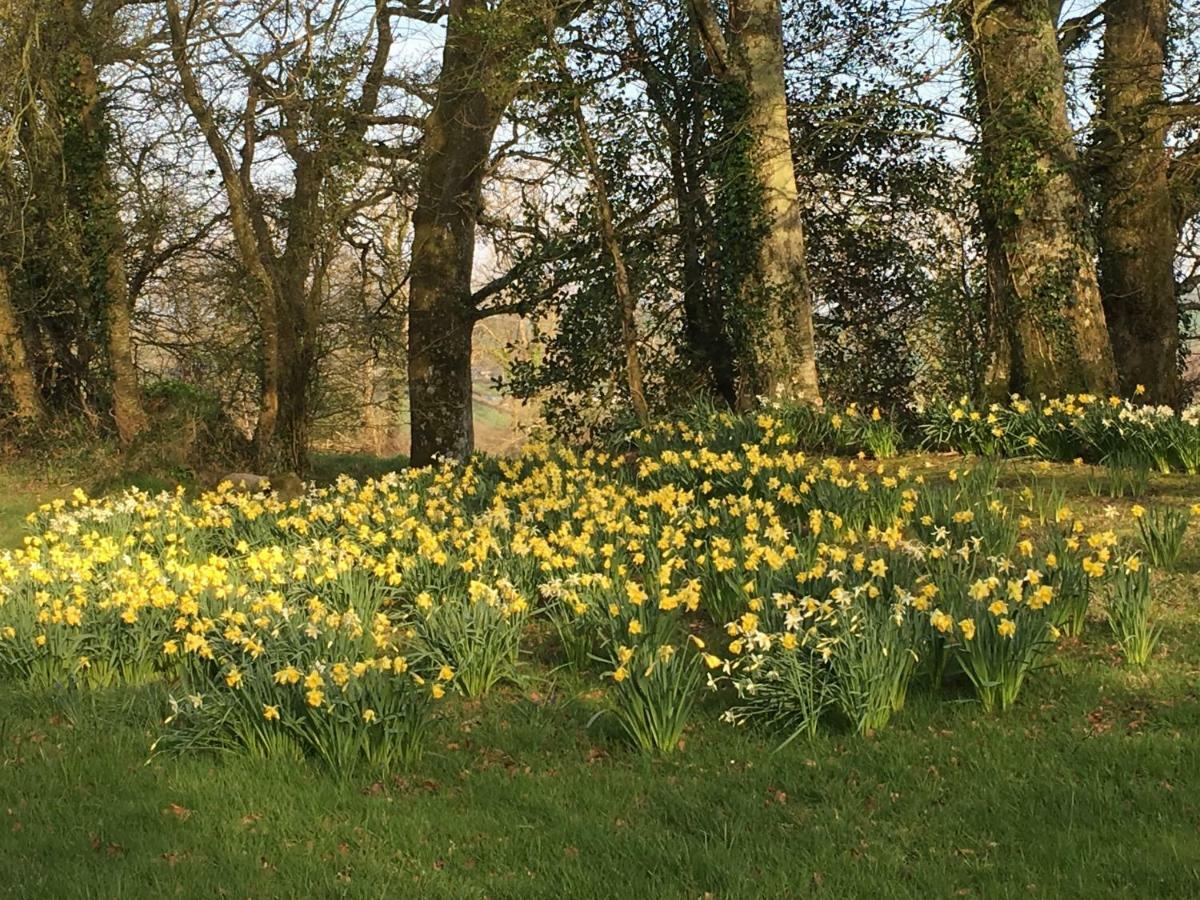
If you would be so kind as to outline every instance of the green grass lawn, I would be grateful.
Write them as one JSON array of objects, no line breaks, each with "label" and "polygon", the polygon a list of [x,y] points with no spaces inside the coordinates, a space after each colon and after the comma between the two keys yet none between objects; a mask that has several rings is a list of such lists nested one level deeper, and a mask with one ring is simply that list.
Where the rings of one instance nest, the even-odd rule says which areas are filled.
[{"label": "green grass lawn", "polygon": [[[557,677],[533,655],[525,684],[483,702],[446,701],[425,757],[411,771],[363,772],[339,780],[313,765],[230,757],[153,758],[149,750],[166,707],[163,687],[82,695],[0,690],[0,896],[11,897],[707,897],[1156,897],[1200,897],[1200,549],[1193,534],[1176,573],[1155,576],[1165,629],[1155,660],[1142,674],[1123,667],[1102,620],[1093,619],[1086,640],[1063,645],[1031,679],[1014,711],[984,716],[965,687],[937,696],[915,684],[907,708],[874,738],[836,732],[774,752],[778,738],[719,724],[716,707],[699,709],[681,751],[666,759],[646,759],[626,749],[598,710],[594,684]],[[10,521],[34,502],[5,482],[3,533],[7,541],[20,530]],[[1200,500],[1200,485],[1177,479],[1152,483],[1161,499]],[[1083,505],[1101,519],[1109,502],[1064,477]]]}]

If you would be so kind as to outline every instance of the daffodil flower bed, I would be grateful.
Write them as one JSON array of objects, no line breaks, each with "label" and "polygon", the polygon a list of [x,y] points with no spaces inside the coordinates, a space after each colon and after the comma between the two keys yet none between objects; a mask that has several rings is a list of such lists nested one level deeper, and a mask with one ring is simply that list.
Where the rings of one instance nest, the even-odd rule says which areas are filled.
[{"label": "daffodil flower bed", "polygon": [[1178,413],[1168,406],[1152,406],[1114,396],[1106,397],[1089,394],[1077,394],[1053,399],[1029,399],[1014,395],[1008,402],[979,406],[964,398],[936,403],[916,409],[924,446],[931,449],[946,449],[989,456],[1022,457],[1105,465],[1109,467],[1195,474],[1200,471],[1200,405],[1193,405]]},{"label": "daffodil flower bed", "polygon": [[163,751],[227,750],[320,759],[333,769],[415,761],[437,704],[452,693],[504,703],[497,686],[522,680],[535,635],[551,635],[560,660],[603,689],[606,709],[632,744],[649,752],[675,749],[705,687],[713,692],[727,722],[774,727],[785,740],[831,726],[869,733],[886,727],[916,685],[938,688],[946,679],[966,679],[987,711],[1010,708],[1065,628],[1081,629],[1095,589],[1120,578],[1109,617],[1131,659],[1147,657],[1155,636],[1150,596],[1126,576],[1143,564],[1109,532],[1089,532],[1053,489],[1037,482],[1016,493],[998,491],[994,466],[963,466],[940,476],[905,464],[807,456],[799,447],[802,435],[855,427],[858,441],[886,443],[880,418],[856,412],[851,426],[813,411],[660,423],[630,436],[637,453],[533,444],[511,459],[479,458],[360,483],[347,478],[288,502],[222,488],[191,500],[181,492],[57,500],[32,516],[23,546],[0,556],[0,679],[77,689],[161,679],[172,695],[156,747]]}]

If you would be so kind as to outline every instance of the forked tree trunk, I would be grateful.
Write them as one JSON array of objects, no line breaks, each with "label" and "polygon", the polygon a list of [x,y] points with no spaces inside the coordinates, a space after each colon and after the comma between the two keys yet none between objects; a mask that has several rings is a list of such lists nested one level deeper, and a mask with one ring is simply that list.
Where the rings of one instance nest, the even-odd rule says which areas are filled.
[{"label": "forked tree trunk", "polygon": [[177,0],[166,0],[167,17],[171,40],[172,57],[180,80],[182,94],[217,162],[229,203],[230,224],[242,264],[257,287],[262,366],[260,403],[254,438],[260,465],[268,461],[280,410],[281,357],[279,331],[279,290],[265,263],[251,217],[250,201],[238,171],[213,114],[203,97],[188,55],[187,38]]},{"label": "forked tree trunk", "polygon": [[1087,206],[1077,180],[1077,154],[1067,116],[1063,61],[1057,43],[1055,24],[1046,0],[967,0],[963,14],[967,43],[973,69],[980,128],[978,172],[992,310],[990,335],[994,356],[989,378],[991,392],[1058,395],[1071,391],[1108,392],[1116,388],[1116,376],[1087,229]]},{"label": "forked tree trunk", "polygon": [[1178,400],[1179,313],[1174,272],[1176,233],[1165,143],[1170,122],[1162,107],[1169,0],[1108,0],[1103,4],[1104,28],[1103,50],[1097,70],[1101,96],[1096,152],[1100,210],[1097,232],[1100,254],[1100,286],[1121,389],[1127,394],[1144,385],[1147,400],[1171,405]]},{"label": "forked tree trunk", "polygon": [[819,402],[811,286],[807,268],[801,201],[795,178],[787,116],[780,0],[731,0],[728,28],[723,30],[710,0],[691,0],[704,49],[715,72],[744,92],[744,111],[737,128],[751,137],[748,165],[760,191],[762,229],[757,250],[757,263],[736,300],[741,327],[735,341],[740,371],[739,405],[748,406],[760,395]]},{"label": "forked tree trunk", "polygon": [[18,315],[11,298],[7,271],[0,267],[0,363],[3,367],[16,417],[26,423],[35,424],[45,420],[45,407],[29,359]]},{"label": "forked tree trunk", "polygon": [[[229,203],[231,228],[244,266],[259,290],[259,316],[261,332],[262,391],[254,441],[260,465],[266,469],[287,467],[302,473],[306,469],[318,362],[322,299],[338,228],[355,207],[336,195],[332,175],[357,164],[356,153],[375,115],[393,42],[392,18],[401,11],[384,0],[373,3],[374,49],[358,59],[360,69],[340,72],[347,79],[335,88],[347,115],[336,124],[313,110],[304,92],[290,89],[311,74],[311,58],[288,69],[288,91],[280,91],[262,72],[290,56],[300,46],[275,35],[275,49],[260,52],[256,64],[248,65],[245,102],[238,125],[245,136],[239,166],[235,164],[223,129],[202,93],[189,57],[188,37],[178,0],[165,0],[173,59],[184,97],[217,162]],[[267,132],[260,132],[260,117],[267,108],[285,124],[281,127],[266,126],[282,142],[286,155],[294,164],[293,190],[282,205],[285,237],[282,252],[276,252],[276,236],[262,211],[266,202],[253,183],[255,142]],[[352,84],[358,84],[357,100],[344,95]]]}]

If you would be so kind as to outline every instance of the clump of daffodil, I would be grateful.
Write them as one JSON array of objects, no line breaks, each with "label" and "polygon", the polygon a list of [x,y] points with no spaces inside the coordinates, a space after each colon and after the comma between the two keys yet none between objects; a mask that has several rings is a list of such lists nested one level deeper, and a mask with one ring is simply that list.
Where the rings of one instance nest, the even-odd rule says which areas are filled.
[{"label": "clump of daffodil", "polygon": [[[890,459],[902,437],[885,411],[852,405],[836,409],[770,401],[751,416],[710,409],[642,427],[627,437],[637,452],[532,441],[509,459],[476,458],[359,482],[346,477],[290,500],[221,488],[191,499],[181,491],[91,498],[81,492],[38,509],[20,547],[0,554],[0,675],[11,680],[86,688],[163,679],[177,695],[159,749],[238,748],[261,754],[316,756],[335,769],[415,754],[437,704],[455,693],[497,702],[497,684],[521,681],[534,660],[569,665],[595,684],[632,745],[659,753],[676,747],[703,684],[729,700],[726,718],[808,736],[834,718],[867,733],[881,728],[902,709],[911,684],[940,681],[950,663],[971,677],[986,708],[1009,707],[1061,628],[1079,634],[1096,586],[1114,584],[1108,617],[1132,660],[1156,635],[1137,575],[1142,557],[1129,555],[1114,530],[1088,530],[1039,473],[1017,496],[1000,489],[998,469],[990,462],[957,462],[946,475]],[[1085,395],[977,406],[964,399],[924,410],[928,442],[984,454],[1099,461],[1120,428],[1177,464],[1200,412],[1169,417],[1151,408]],[[1167,565],[1177,521],[1153,509],[1134,509],[1147,561]]]}]

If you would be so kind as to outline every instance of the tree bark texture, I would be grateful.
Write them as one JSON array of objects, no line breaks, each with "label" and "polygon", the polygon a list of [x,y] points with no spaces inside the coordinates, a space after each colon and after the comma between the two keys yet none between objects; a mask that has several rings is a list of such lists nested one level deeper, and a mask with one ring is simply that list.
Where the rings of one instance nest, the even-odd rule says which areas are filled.
[{"label": "tree bark texture", "polygon": [[[739,365],[738,405],[749,406],[758,396],[783,397],[819,403],[811,286],[807,268],[801,200],[795,178],[787,116],[780,0],[734,0],[730,3],[728,28],[722,29],[710,0],[691,0],[701,40],[714,72],[741,91],[744,108],[738,128],[751,137],[747,163],[760,192],[762,228],[758,237],[757,264],[736,299],[736,318],[741,324],[735,339]],[[743,234],[730,239],[745,240]]]},{"label": "tree bark texture", "polygon": [[411,461],[414,466],[426,466],[439,456],[462,459],[474,450],[472,395],[472,331],[476,320],[471,281],[482,185],[496,128],[521,81],[514,54],[502,52],[487,35],[486,20],[488,9],[484,0],[452,0],[435,100],[424,127],[417,205],[413,217],[413,240],[408,315],[408,367],[411,426]]},{"label": "tree bark texture", "polygon": [[1100,288],[1121,389],[1126,395],[1143,385],[1149,401],[1173,405],[1178,399],[1179,314],[1174,271],[1177,238],[1165,143],[1170,122],[1162,107],[1169,0],[1106,0],[1103,6],[1104,28],[1103,49],[1097,72],[1101,98],[1095,153],[1100,210],[1097,232],[1100,255]]},{"label": "tree bark texture", "polygon": [[994,354],[989,379],[991,392],[1054,396],[1073,391],[1105,393],[1116,389],[1116,376],[1088,231],[1088,208],[1078,181],[1078,157],[1067,115],[1064,68],[1052,16],[1046,0],[967,0],[963,11],[966,40],[974,75],[980,134],[977,164],[991,303],[991,339]]},{"label": "tree bark texture", "polygon": [[90,264],[92,288],[97,297],[104,326],[106,350],[111,376],[112,414],[120,442],[128,445],[149,423],[142,401],[133,350],[132,331],[133,312],[125,264],[125,230],[119,214],[119,200],[107,157],[108,137],[105,104],[95,58],[88,46],[89,30],[100,27],[89,19],[80,0],[74,0],[67,8],[70,25],[70,37],[76,68],[73,90],[77,93],[77,132],[64,141],[64,157],[69,171],[74,171],[80,179],[75,195]]},{"label": "tree bark texture", "polygon": [[0,267],[0,359],[8,385],[14,413],[18,419],[30,424],[39,423],[45,418],[45,409],[36,378],[31,367],[18,314],[12,302],[7,271]]}]

